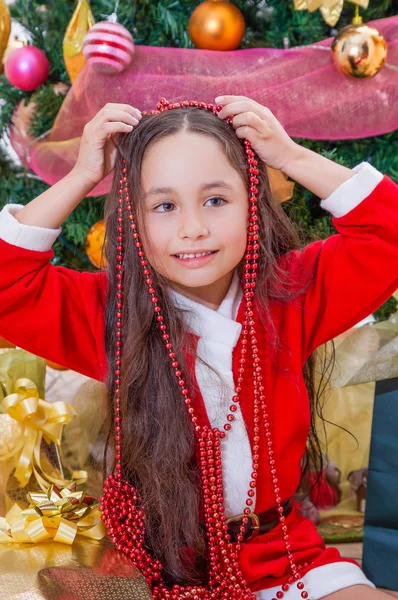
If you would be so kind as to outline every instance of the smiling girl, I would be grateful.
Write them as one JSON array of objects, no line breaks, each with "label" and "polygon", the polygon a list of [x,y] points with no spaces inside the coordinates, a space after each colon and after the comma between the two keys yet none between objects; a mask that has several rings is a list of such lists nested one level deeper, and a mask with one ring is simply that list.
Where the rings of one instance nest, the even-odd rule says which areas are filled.
[{"label": "smiling girl", "polygon": [[[312,522],[302,516],[293,499],[301,478],[303,457],[309,447],[316,447],[314,420],[318,402],[313,383],[315,349],[375,311],[398,288],[398,185],[365,162],[350,170],[296,144],[269,110],[247,97],[228,96],[216,99],[216,105],[193,102],[170,104],[162,98],[155,110],[143,114],[129,105],[107,104],[84,129],[77,163],[68,175],[26,206],[8,204],[0,214],[0,335],[19,346],[107,384],[113,439],[114,469],[105,482],[101,507],[110,538],[142,571],[155,598],[257,599],[374,600],[385,598],[355,564],[324,544]],[[99,273],[78,272],[51,264],[53,245],[63,222],[91,189],[114,168],[114,184],[105,206],[107,270]],[[281,170],[322,199],[321,207],[331,213],[338,234],[301,249],[293,225],[271,195],[266,166]]]}]

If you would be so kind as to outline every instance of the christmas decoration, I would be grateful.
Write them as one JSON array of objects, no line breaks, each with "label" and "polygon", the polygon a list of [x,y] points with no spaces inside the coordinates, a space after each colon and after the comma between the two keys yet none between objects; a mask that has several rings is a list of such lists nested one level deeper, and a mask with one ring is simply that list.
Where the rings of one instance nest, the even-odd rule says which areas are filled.
[{"label": "christmas decoration", "polygon": [[134,41],[132,36],[127,29],[117,22],[117,17],[115,12],[107,20],[98,23],[86,34],[83,44],[83,53],[88,63],[94,66],[96,70],[108,75],[117,74],[125,70],[130,65],[134,52]]},{"label": "christmas decoration", "polygon": [[74,82],[85,64],[85,59],[82,51],[84,38],[87,32],[95,23],[93,15],[91,11],[89,1],[87,0],[79,0],[66,31],[63,42],[63,48],[64,60],[66,68],[72,83]]},{"label": "christmas decoration", "polygon": [[10,35],[7,46],[2,59],[3,64],[5,63],[9,55],[16,49],[32,44],[32,35],[30,31],[20,23],[16,21],[11,21],[11,30]]},{"label": "christmas decoration", "polygon": [[48,59],[42,50],[34,46],[27,46],[17,49],[8,55],[4,65],[5,74],[10,83],[16,87],[24,91],[33,91],[45,82],[48,76],[50,67]]},{"label": "christmas decoration", "polygon": [[332,46],[332,53],[334,63],[339,72],[357,78],[367,78],[374,77],[382,68],[386,62],[387,52],[387,45],[385,39],[378,30],[365,24],[352,24],[343,28],[337,35],[333,41]]},{"label": "christmas decoration", "polygon": [[0,73],[1,71],[1,67],[4,54],[7,47],[11,28],[11,22],[9,12],[4,0],[0,0]]},{"label": "christmas decoration", "polygon": [[[63,402],[56,402],[52,404],[44,400],[40,399],[37,387],[31,379],[21,378],[15,382],[15,392],[5,396],[2,402],[2,408],[6,414],[0,416],[0,426],[3,448],[8,448],[7,453],[0,456],[2,461],[17,455],[17,462],[14,477],[19,483],[20,487],[25,487],[33,474],[39,487],[45,491],[52,482],[63,487],[69,482],[62,477],[55,478],[44,470],[41,463],[41,443],[43,438],[47,443],[53,443],[60,447],[63,427],[76,414],[71,406]],[[10,427],[10,417],[19,425],[22,434],[15,436],[14,428]],[[85,479],[85,473],[75,473],[73,479]]]},{"label": "christmas decoration", "polygon": [[87,235],[86,242],[86,252],[88,257],[92,264],[99,268],[106,268],[106,261],[102,253],[105,236],[105,222],[102,220],[100,220],[91,227]]},{"label": "christmas decoration", "polygon": [[245,23],[244,18],[237,6],[227,0],[207,0],[202,3],[193,11],[189,23],[189,33],[192,40],[197,48],[212,50],[221,50],[226,51],[236,49],[240,44],[245,32]]},{"label": "christmas decoration", "polygon": [[[332,27],[338,22],[344,5],[344,0],[294,0],[294,8],[297,10],[307,10],[311,13],[319,9],[326,23]],[[368,8],[369,0],[347,0],[356,6],[356,8],[361,7],[365,9]]]},{"label": "christmas decoration", "polygon": [[44,493],[28,493],[28,499],[31,505],[23,511],[16,503],[4,518],[0,517],[0,542],[19,542],[38,543],[50,540],[71,545],[78,534],[92,539],[99,540],[105,536],[105,529],[101,521],[100,513],[93,497],[89,496],[83,491],[78,491],[74,483],[71,487],[59,488],[53,485]]},{"label": "christmas decoration", "polygon": [[28,44],[24,41],[17,38],[13,39],[10,39],[6,49],[3,56],[3,64],[5,63],[9,55],[15,50],[23,47],[27,45]]}]

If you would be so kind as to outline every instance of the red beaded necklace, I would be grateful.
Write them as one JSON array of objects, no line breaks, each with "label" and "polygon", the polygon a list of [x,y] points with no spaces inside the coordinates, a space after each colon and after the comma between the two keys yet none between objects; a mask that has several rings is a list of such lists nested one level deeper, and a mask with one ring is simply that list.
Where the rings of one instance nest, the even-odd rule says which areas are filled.
[{"label": "red beaded necklace", "polygon": [[[253,299],[256,286],[259,254],[259,230],[257,210],[258,182],[258,163],[249,141],[244,140],[250,179],[249,196],[250,212],[243,278],[243,290],[245,302],[245,313],[242,330],[242,348],[240,357],[236,390],[223,431],[200,424],[182,374],[152,282],[149,264],[143,249],[132,209],[126,176],[127,168],[124,159],[118,192],[117,245],[116,341],[114,375],[114,429],[116,456],[115,475],[111,474],[105,481],[101,505],[102,517],[110,537],[119,550],[127,554],[145,577],[155,599],[176,600],[182,598],[213,600],[251,600],[256,598],[247,585],[238,562],[238,556],[253,502],[258,474],[261,430],[265,437],[270,471],[281,528],[291,572],[289,579],[275,595],[280,600],[295,581],[303,599],[308,598],[291,550],[290,541],[283,509],[274,455],[273,443],[257,342],[253,308]],[[205,521],[210,564],[208,586],[183,586],[175,584],[170,588],[165,585],[162,576],[163,565],[151,555],[144,546],[145,526],[145,509],[134,487],[123,479],[121,453],[122,449],[120,393],[122,340],[121,324],[123,303],[122,265],[123,261],[123,211],[125,207],[150,298],[167,352],[198,441],[200,452],[200,468],[204,501]],[[222,476],[221,442],[231,428],[240,398],[249,342],[253,358],[253,381],[254,385],[253,418],[254,423],[253,468],[244,515],[236,543],[231,542],[225,515]],[[216,115],[222,107],[195,101],[187,101],[171,104],[162,97],[154,110],[144,114],[157,114],[164,111],[189,106],[207,110]]]}]

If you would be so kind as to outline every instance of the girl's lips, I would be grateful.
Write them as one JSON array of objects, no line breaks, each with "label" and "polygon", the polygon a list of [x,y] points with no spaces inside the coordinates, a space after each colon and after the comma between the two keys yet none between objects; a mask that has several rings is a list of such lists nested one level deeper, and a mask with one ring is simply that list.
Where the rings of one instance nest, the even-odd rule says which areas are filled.
[{"label": "girl's lips", "polygon": [[192,258],[182,259],[174,255],[172,257],[179,265],[184,266],[188,268],[198,268],[203,266],[211,262],[218,253],[218,250],[209,255],[196,258]]}]

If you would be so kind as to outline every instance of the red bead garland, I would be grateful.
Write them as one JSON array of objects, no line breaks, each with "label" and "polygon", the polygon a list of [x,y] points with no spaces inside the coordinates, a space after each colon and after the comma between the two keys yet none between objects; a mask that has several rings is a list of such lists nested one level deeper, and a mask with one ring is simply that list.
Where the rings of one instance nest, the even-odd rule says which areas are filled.
[{"label": "red bead garland", "polygon": [[[243,291],[246,305],[242,331],[242,347],[236,389],[223,430],[199,425],[199,421],[179,366],[155,290],[152,285],[151,271],[141,243],[132,209],[127,182],[127,168],[124,159],[118,193],[116,324],[114,399],[114,426],[116,457],[115,475],[110,475],[105,482],[101,505],[102,517],[111,538],[119,550],[127,554],[146,578],[154,598],[176,600],[182,598],[213,600],[253,600],[257,597],[250,590],[240,568],[238,557],[245,529],[250,514],[258,478],[260,438],[262,426],[267,446],[268,459],[279,518],[291,571],[291,577],[276,594],[277,599],[283,598],[291,583],[298,581],[297,586],[303,598],[308,598],[296,564],[291,550],[275,463],[272,437],[262,371],[257,344],[253,305],[258,269],[259,249],[259,230],[257,210],[258,180],[258,163],[249,141],[244,140],[250,178],[249,221],[243,280]],[[122,469],[121,417],[120,396],[122,336],[121,325],[123,302],[122,266],[123,262],[123,211],[125,207],[150,298],[168,355],[199,444],[201,473],[210,568],[208,587],[174,585],[170,588],[166,587],[162,577],[163,566],[159,560],[153,558],[144,547],[145,523],[145,509],[134,487],[123,480]],[[254,396],[253,422],[254,426],[253,451],[253,468],[243,517],[236,543],[231,542],[225,515],[222,474],[221,440],[225,438],[232,425],[240,398],[249,345],[252,353]],[[162,98],[151,115],[167,110],[190,106],[208,110],[216,115],[222,107],[195,101],[186,101],[172,104]]]}]

